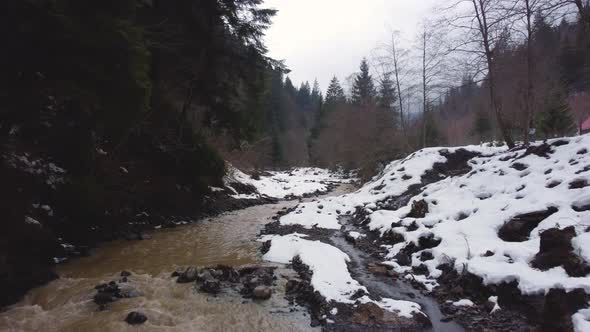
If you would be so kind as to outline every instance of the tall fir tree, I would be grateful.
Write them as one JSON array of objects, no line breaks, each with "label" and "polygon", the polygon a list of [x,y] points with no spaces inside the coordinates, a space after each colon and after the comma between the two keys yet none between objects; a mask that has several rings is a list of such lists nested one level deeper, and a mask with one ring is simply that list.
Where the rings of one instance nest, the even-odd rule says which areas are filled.
[{"label": "tall fir tree", "polygon": [[538,127],[545,136],[547,138],[551,138],[559,136],[562,136],[573,133],[575,128],[575,124],[572,117],[568,102],[563,92],[557,92],[547,97],[546,106],[545,110],[538,115]]},{"label": "tall fir tree", "polygon": [[394,83],[391,78],[391,73],[386,73],[381,81],[380,81],[378,95],[377,97],[378,105],[381,109],[388,111],[391,115],[394,122],[394,126],[397,126],[398,122],[397,106],[397,97],[395,88]]},{"label": "tall fir tree", "polygon": [[296,100],[297,104],[300,108],[301,109],[305,111],[309,110],[311,103],[311,88],[309,82],[306,82],[302,83],[299,89]]},{"label": "tall fir tree", "polygon": [[321,90],[318,82],[317,79],[314,82],[313,87],[311,93],[311,98],[310,96],[312,111],[315,112],[319,112],[321,106],[323,102],[323,98]]},{"label": "tall fir tree", "polygon": [[374,102],[376,95],[376,91],[372,76],[371,77],[369,67],[366,57],[361,61],[360,68],[360,73],[355,77],[352,89],[352,100],[353,104],[358,105],[364,105],[369,103]]},{"label": "tall fir tree", "polygon": [[332,79],[326,92],[325,105],[330,107],[335,105],[342,104],[346,102],[346,97],[343,89],[341,86],[339,81],[335,75]]}]

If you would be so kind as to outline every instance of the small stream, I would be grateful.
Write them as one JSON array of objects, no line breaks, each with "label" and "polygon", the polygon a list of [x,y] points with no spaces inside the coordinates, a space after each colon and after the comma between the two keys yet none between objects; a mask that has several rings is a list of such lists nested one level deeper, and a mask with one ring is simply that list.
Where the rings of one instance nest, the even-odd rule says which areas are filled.
[{"label": "small stream", "polygon": [[447,322],[442,322],[443,315],[436,300],[424,294],[412,287],[409,283],[391,278],[384,279],[367,270],[367,263],[373,261],[367,254],[357,248],[352,244],[345,240],[343,236],[344,232],[336,232],[330,239],[334,245],[347,254],[351,258],[351,263],[355,266],[353,278],[357,280],[368,289],[370,294],[377,295],[382,297],[415,302],[421,305],[423,311],[430,319],[432,323],[432,327],[431,331],[442,332],[460,332],[465,330],[460,325],[453,321]]}]

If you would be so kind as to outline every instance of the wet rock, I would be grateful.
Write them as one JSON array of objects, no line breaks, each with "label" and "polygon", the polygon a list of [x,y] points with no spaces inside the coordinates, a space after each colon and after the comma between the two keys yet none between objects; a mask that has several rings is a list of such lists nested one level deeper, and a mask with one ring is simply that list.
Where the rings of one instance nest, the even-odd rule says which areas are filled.
[{"label": "wet rock", "polygon": [[411,255],[416,252],[420,250],[419,249],[413,242],[411,242],[398,252],[394,257],[397,263],[403,266],[407,266],[411,265],[412,261],[412,257]]},{"label": "wet rock", "polygon": [[112,293],[100,292],[93,297],[93,300],[97,305],[102,306],[116,301],[118,299]]},{"label": "wet rock", "polygon": [[530,265],[544,271],[558,266],[562,266],[570,276],[577,277],[582,277],[590,274],[590,266],[573,252],[571,241],[576,235],[575,227],[571,226],[561,230],[556,228],[548,229],[541,233],[541,242],[540,249]]},{"label": "wet rock", "polygon": [[388,231],[384,233],[382,237],[382,241],[386,244],[390,245],[394,245],[405,241],[405,239],[403,235],[392,230],[388,230]]},{"label": "wet rock", "polygon": [[388,311],[381,308],[377,305],[373,303],[365,303],[367,304],[362,304],[355,308],[352,314],[351,322],[363,328],[361,329],[391,329],[391,327],[402,330],[420,330],[431,326],[431,323],[425,315],[417,314],[411,319],[399,316],[394,313]]},{"label": "wet rock", "polygon": [[264,286],[257,286],[252,292],[253,299],[254,298],[260,300],[265,300],[269,299],[272,295],[272,291],[270,287]]},{"label": "wet rock", "polygon": [[120,274],[121,277],[129,277],[133,274],[130,272],[126,271],[122,271]]},{"label": "wet rock", "polygon": [[411,209],[410,213],[405,217],[412,218],[424,218],[429,211],[428,207],[428,203],[424,200],[421,200],[417,201],[413,201]]},{"label": "wet rock", "polygon": [[558,209],[554,207],[549,207],[548,209],[519,215],[514,217],[503,225],[498,232],[498,236],[503,240],[509,242],[520,242],[528,240],[531,231],[537,227],[541,222],[558,211]]},{"label": "wet rock", "polygon": [[126,322],[131,325],[140,325],[146,322],[148,319],[146,315],[140,312],[137,312],[133,311],[135,312],[130,312],[125,319]]},{"label": "wet rock", "polygon": [[371,273],[379,275],[387,275],[389,270],[388,269],[386,266],[375,264],[372,263],[367,266],[367,270]]},{"label": "wet rock", "polygon": [[211,294],[218,294],[221,290],[221,285],[219,281],[215,280],[205,280],[201,285],[199,289],[203,292]]},{"label": "wet rock", "polygon": [[183,272],[179,275],[177,279],[177,283],[188,283],[193,282],[197,280],[198,272],[197,268],[192,266],[190,267],[189,267]]}]

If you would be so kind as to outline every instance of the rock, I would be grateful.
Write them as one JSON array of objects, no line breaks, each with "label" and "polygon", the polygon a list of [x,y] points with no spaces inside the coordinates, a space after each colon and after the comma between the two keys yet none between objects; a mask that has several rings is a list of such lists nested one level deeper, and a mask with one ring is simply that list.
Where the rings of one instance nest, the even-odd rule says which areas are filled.
[{"label": "rock", "polygon": [[424,200],[418,200],[420,201],[415,201],[412,203],[412,207],[410,213],[405,217],[410,218],[424,218],[429,211],[428,207],[428,203]]},{"label": "rock", "polygon": [[365,303],[367,304],[362,304],[355,308],[352,314],[352,323],[361,326],[363,330],[379,330],[384,329],[388,330],[395,325],[396,330],[409,330],[413,331],[418,330],[423,330],[426,328],[431,326],[431,323],[426,316],[419,314],[414,315],[411,319],[399,316],[394,313],[388,311],[381,308],[377,305],[373,303]]},{"label": "rock", "polygon": [[133,274],[130,272],[126,271],[122,271],[120,274],[121,277],[129,277]]},{"label": "rock", "polygon": [[562,289],[550,289],[545,298],[545,303],[542,318],[542,331],[573,331],[571,316],[579,310],[587,306],[587,297],[583,289],[577,289],[571,292],[567,293]]},{"label": "rock", "polygon": [[221,289],[221,285],[219,281],[213,280],[205,280],[202,284],[200,288],[200,290],[206,293],[213,294],[217,294],[219,293]]},{"label": "rock", "polygon": [[531,266],[544,271],[561,265],[571,277],[584,277],[590,273],[590,266],[575,254],[572,246],[571,241],[576,235],[575,227],[571,226],[561,230],[556,228],[548,229],[541,233],[541,242],[539,252],[531,262]]},{"label": "rock", "polygon": [[177,283],[188,283],[193,282],[197,280],[198,272],[197,268],[192,266],[187,268],[184,272],[179,275],[177,279]]},{"label": "rock", "polygon": [[439,238],[435,238],[433,234],[431,234],[431,233],[426,235],[419,238],[419,247],[422,249],[428,249],[436,247],[443,241]]},{"label": "rock", "polygon": [[422,251],[420,254],[420,260],[423,261],[428,261],[434,259],[432,252],[428,251]]},{"label": "rock", "polygon": [[367,270],[371,273],[381,275],[387,275],[388,273],[388,268],[382,265],[372,264],[372,263],[367,266]]},{"label": "rock", "polygon": [[549,207],[548,209],[515,216],[501,227],[497,235],[503,240],[509,242],[522,242],[528,240],[531,232],[534,229],[544,220],[558,211],[558,209],[554,207]]},{"label": "rock", "polygon": [[382,241],[386,244],[390,245],[394,245],[405,241],[405,239],[403,235],[392,230],[389,230],[384,233],[382,237]]},{"label": "rock", "polygon": [[103,292],[101,293],[97,293],[93,298],[94,302],[100,306],[104,306],[105,305],[113,302],[117,300],[118,299],[112,295],[114,294]]},{"label": "rock", "polygon": [[270,298],[272,294],[272,291],[270,287],[264,286],[256,286],[252,292],[253,298],[261,300],[266,300]]},{"label": "rock", "polygon": [[131,325],[140,325],[144,323],[148,320],[147,316],[141,312],[137,312],[133,311],[135,312],[130,312],[125,319],[126,322]]}]

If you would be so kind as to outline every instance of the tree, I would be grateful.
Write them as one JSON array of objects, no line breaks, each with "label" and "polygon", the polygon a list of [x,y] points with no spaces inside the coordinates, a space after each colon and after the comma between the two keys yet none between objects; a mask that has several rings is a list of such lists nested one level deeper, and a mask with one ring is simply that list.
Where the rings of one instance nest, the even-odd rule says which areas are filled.
[{"label": "tree", "polygon": [[363,58],[360,65],[360,73],[356,75],[353,83],[352,92],[352,100],[353,104],[358,105],[366,105],[373,102],[375,98],[376,94],[374,83],[369,71],[369,66],[366,58]]},{"label": "tree", "polygon": [[394,127],[397,127],[398,122],[397,105],[396,107],[397,100],[396,91],[394,87],[394,83],[391,78],[391,73],[385,73],[379,83],[379,88],[377,100],[378,100],[378,106],[382,109],[386,111],[391,115]]},{"label": "tree", "polygon": [[[495,114],[497,126],[500,130],[502,136],[509,148],[513,148],[515,144],[503,112],[502,103],[497,92],[495,49],[505,36],[505,17],[499,0],[459,0],[452,5],[449,9],[465,8],[465,12],[457,13],[454,11],[445,23],[458,29],[465,32],[459,38],[452,50],[477,56],[474,61],[483,60],[483,64],[490,96],[490,105]],[[462,4],[469,3],[469,9]]]},{"label": "tree", "polygon": [[346,97],[343,89],[341,86],[339,81],[335,75],[330,82],[329,86],[326,93],[325,104],[327,107],[331,107],[340,104],[346,103]]},{"label": "tree", "polygon": [[297,104],[302,110],[307,111],[309,110],[311,103],[311,90],[309,82],[306,82],[302,83],[298,91],[297,98],[296,97]]},{"label": "tree", "polygon": [[574,131],[575,125],[571,115],[570,107],[567,100],[564,96],[564,92],[558,91],[547,97],[546,108],[539,116],[538,122],[539,128],[547,138],[551,138],[568,134]]},{"label": "tree", "polygon": [[323,102],[323,98],[321,90],[318,82],[317,79],[314,82],[310,97],[311,105],[313,113],[314,112],[318,112]]},{"label": "tree", "polygon": [[430,102],[431,94],[435,86],[437,80],[443,71],[445,67],[443,63],[444,59],[442,45],[440,41],[442,37],[429,23],[425,21],[422,25],[422,31],[420,35],[420,43],[419,50],[421,51],[422,81],[422,107],[423,111],[422,142],[422,147],[426,147],[427,143],[427,121],[429,117],[426,116]]}]

